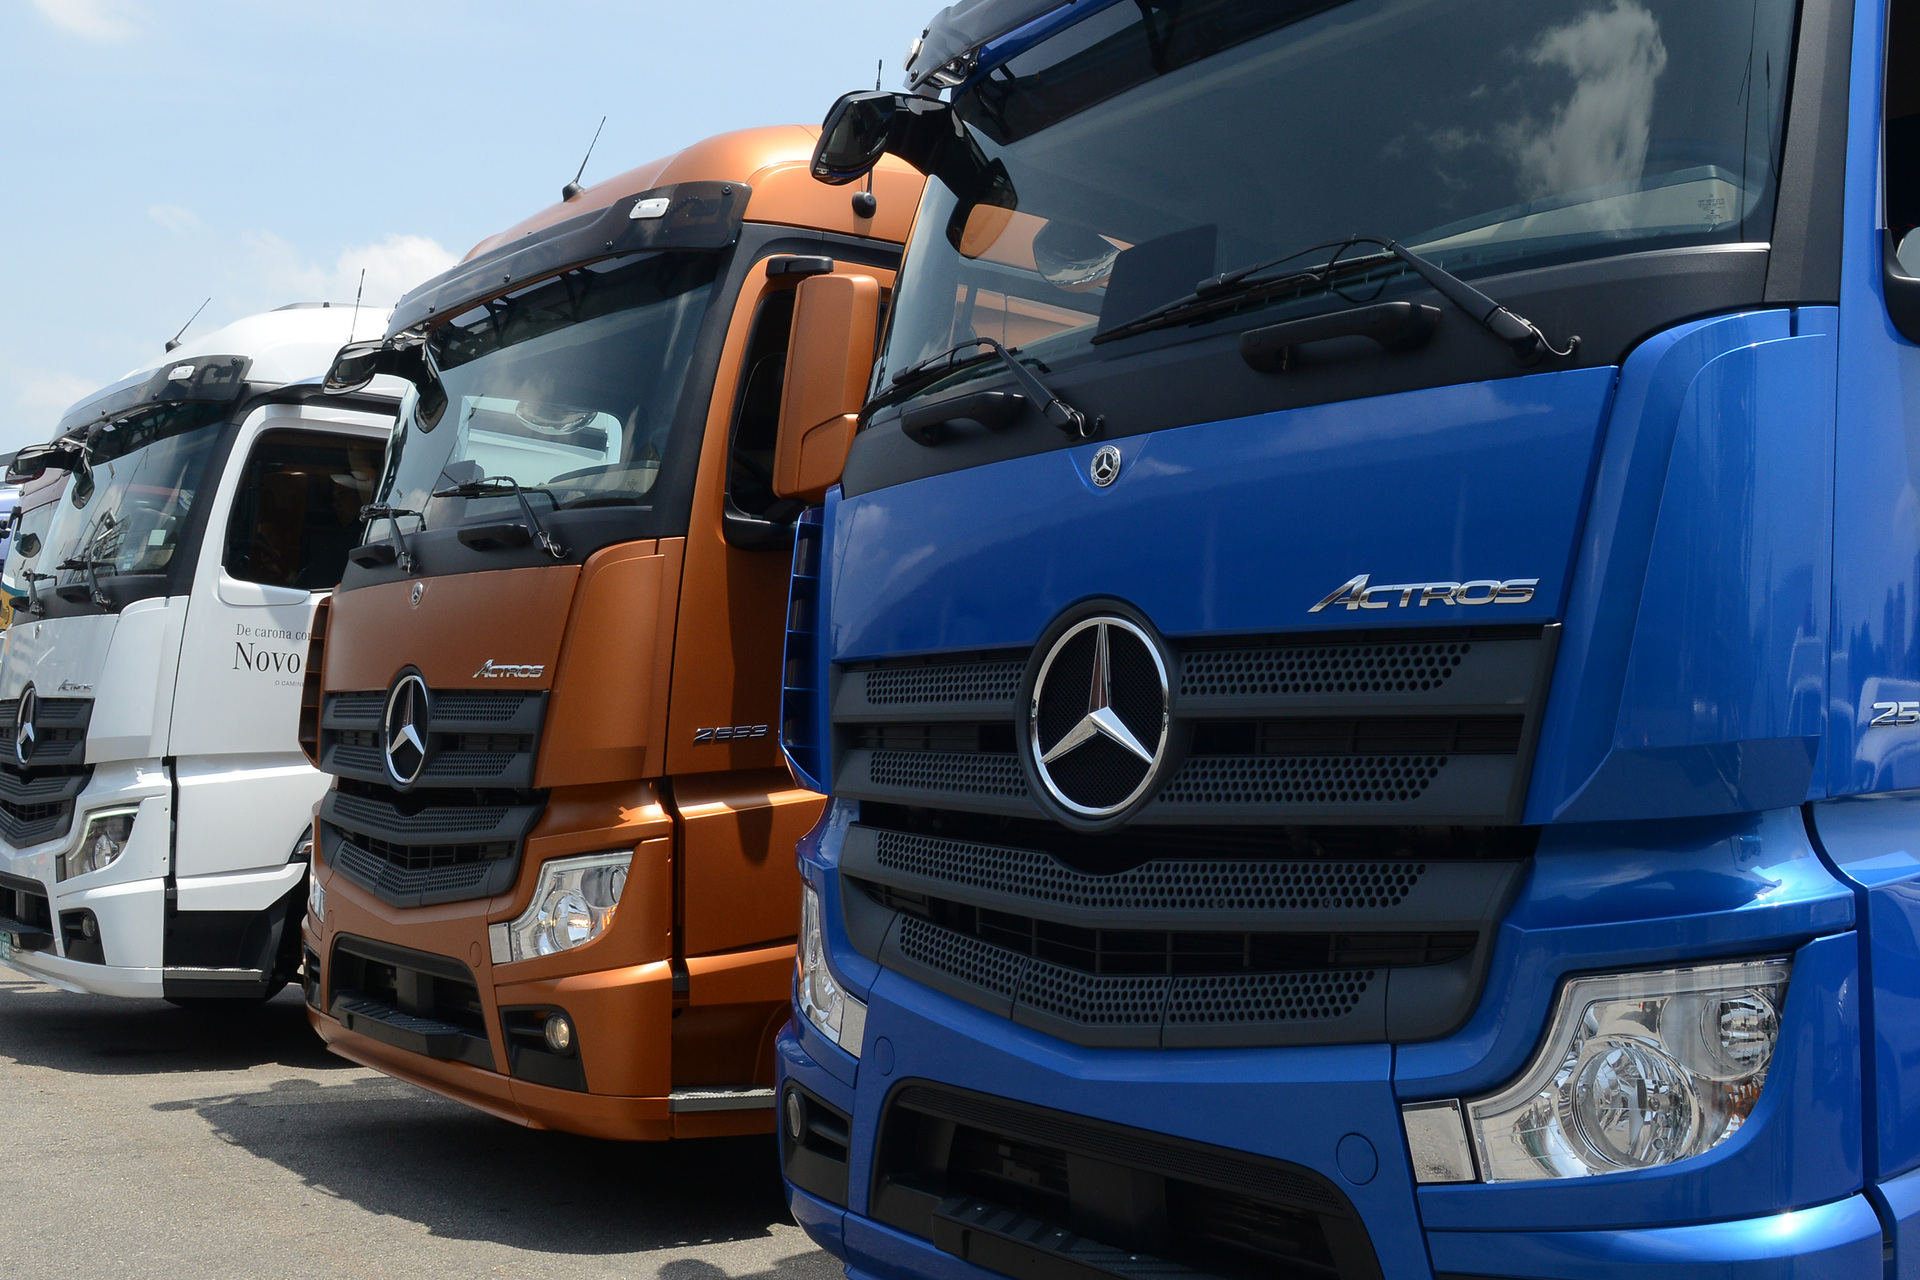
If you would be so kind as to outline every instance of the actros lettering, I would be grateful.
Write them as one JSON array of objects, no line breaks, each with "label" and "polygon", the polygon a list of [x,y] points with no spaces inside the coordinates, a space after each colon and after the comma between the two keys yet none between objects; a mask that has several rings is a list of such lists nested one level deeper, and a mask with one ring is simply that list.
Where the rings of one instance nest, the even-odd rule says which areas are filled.
[{"label": "actros lettering", "polygon": [[253,642],[236,642],[236,652],[231,669],[246,669],[264,673],[275,672],[298,674],[301,668],[301,654],[259,649]]},{"label": "actros lettering", "polygon": [[1414,606],[1425,607],[1431,604],[1477,606],[1493,604],[1514,605],[1530,602],[1540,579],[1491,580],[1379,585],[1370,585],[1370,574],[1360,574],[1308,609],[1308,613],[1317,613],[1331,606],[1343,604],[1349,610]]},{"label": "actros lettering", "polygon": [[527,665],[500,664],[491,659],[487,659],[471,678],[478,679],[519,678],[532,679],[541,677],[544,673],[544,664]]}]

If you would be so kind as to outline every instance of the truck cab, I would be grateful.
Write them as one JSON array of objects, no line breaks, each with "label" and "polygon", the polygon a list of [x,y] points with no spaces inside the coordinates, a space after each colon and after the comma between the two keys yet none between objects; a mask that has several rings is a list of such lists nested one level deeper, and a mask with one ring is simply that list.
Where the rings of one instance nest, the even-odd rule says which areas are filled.
[{"label": "truck cab", "polygon": [[[880,309],[923,180],[890,161],[860,202],[814,183],[806,171],[816,133],[791,126],[720,135],[575,194],[477,246],[467,260],[401,300],[385,340],[342,351],[332,381],[344,389],[382,370],[412,380],[366,534],[317,630],[308,665],[306,749],[335,782],[317,811],[315,892],[304,925],[309,1018],[336,1053],[517,1123],[632,1141],[770,1130],[774,1036],[787,1018],[799,885],[789,850],[818,817],[821,798],[791,781],[775,735],[794,502],[772,492],[781,417],[807,413],[818,467],[837,467],[851,428],[836,406],[870,368]],[[830,358],[790,361],[792,334],[815,332]]]},{"label": "truck cab", "polygon": [[793,579],[784,738],[795,773],[833,801],[799,849],[805,888],[794,1023],[780,1042],[783,1163],[795,1217],[856,1276],[1502,1278],[1920,1275],[1919,647],[1920,220],[1920,7],[1908,0],[1107,4],[982,0],[938,13],[914,48],[908,90],[850,93],[828,115],[813,171],[842,185],[888,154],[929,174],[878,362],[838,481],[802,520]]},{"label": "truck cab", "polygon": [[307,642],[316,605],[336,585],[376,482],[397,398],[386,393],[326,398],[318,379],[362,315],[353,308],[300,304],[233,323],[106,388],[67,411],[52,442],[22,450],[12,472],[27,488],[4,579],[17,604],[0,663],[0,716],[8,738],[0,759],[0,961],[67,990],[225,1007],[260,1001],[299,976],[298,914],[305,901],[312,808],[327,782],[301,755],[297,734]]}]

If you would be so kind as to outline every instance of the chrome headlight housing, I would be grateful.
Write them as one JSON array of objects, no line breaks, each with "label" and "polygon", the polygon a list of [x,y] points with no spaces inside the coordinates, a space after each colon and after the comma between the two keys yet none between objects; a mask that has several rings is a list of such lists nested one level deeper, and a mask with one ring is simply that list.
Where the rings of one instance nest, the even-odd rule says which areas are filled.
[{"label": "chrome headlight housing", "polygon": [[125,852],[138,812],[137,806],[99,810],[88,815],[81,839],[74,849],[59,854],[56,860],[56,880],[63,881],[103,869],[113,864]]},{"label": "chrome headlight housing", "polygon": [[1777,958],[1761,961],[1580,978],[1565,983],[1543,1044],[1525,1070],[1500,1092],[1466,1103],[1466,1121],[1482,1180],[1493,1181],[1579,1177],[1667,1165],[1706,1153],[1739,1131],[1759,1098],[1779,1036],[1791,960]]},{"label": "chrome headlight housing", "polygon": [[807,1021],[853,1057],[860,1057],[867,1009],[865,1003],[841,988],[828,968],[819,893],[811,882],[803,881],[801,929],[796,954],[796,1006]]},{"label": "chrome headlight housing", "polygon": [[529,908],[513,921],[488,926],[493,963],[505,963],[568,951],[600,937],[611,924],[630,871],[632,850],[554,859],[543,864]]}]

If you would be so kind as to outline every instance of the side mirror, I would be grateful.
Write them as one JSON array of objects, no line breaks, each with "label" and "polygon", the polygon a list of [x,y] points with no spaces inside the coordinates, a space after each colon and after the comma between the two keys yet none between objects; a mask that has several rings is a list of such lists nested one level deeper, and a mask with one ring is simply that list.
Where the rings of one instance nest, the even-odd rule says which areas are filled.
[{"label": "side mirror", "polygon": [[354,391],[364,387],[380,372],[381,357],[386,349],[383,339],[347,343],[341,348],[324,378],[323,387],[326,392],[339,394]]},{"label": "side mirror", "polygon": [[39,535],[33,532],[28,532],[19,536],[14,545],[23,557],[32,557],[38,554],[42,545],[42,541]]},{"label": "side mirror", "polygon": [[804,280],[797,288],[786,365],[786,383],[780,410],[772,487],[777,496],[818,504],[831,486],[839,482],[872,369],[880,304],[880,285],[872,276],[822,275]]},{"label": "side mirror", "polygon": [[84,473],[86,469],[83,447],[75,440],[62,440],[46,444],[29,446],[19,450],[7,471],[6,478],[7,483],[23,483],[39,478],[48,468],[74,473]]},{"label": "side mirror", "polygon": [[811,163],[812,176],[829,185],[843,185],[856,181],[873,168],[887,149],[903,94],[877,90],[844,94],[828,112]]},{"label": "side mirror", "polygon": [[1897,330],[1911,342],[1920,343],[1920,231],[1910,231],[1896,244],[1892,231],[1888,229],[1883,236],[1883,286],[1889,315]]}]

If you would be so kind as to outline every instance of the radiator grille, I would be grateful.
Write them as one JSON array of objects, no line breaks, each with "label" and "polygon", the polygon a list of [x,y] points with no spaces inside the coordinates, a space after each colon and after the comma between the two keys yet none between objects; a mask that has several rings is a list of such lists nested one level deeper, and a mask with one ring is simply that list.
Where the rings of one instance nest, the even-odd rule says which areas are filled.
[{"label": "radiator grille", "polygon": [[1010,701],[1016,697],[1024,671],[1024,661],[1015,659],[914,667],[887,668],[866,672],[866,701],[878,705]]},{"label": "radiator grille", "polygon": [[1448,680],[1471,649],[1470,643],[1434,644],[1301,646],[1196,650],[1186,653],[1180,683],[1181,696],[1245,697],[1259,695],[1296,695],[1320,693],[1373,693],[1435,690]]},{"label": "radiator grille", "polygon": [[1159,793],[1160,804],[1206,805],[1403,803],[1420,797],[1448,764],[1449,756],[1330,757],[1239,756],[1215,757],[1196,756],[1186,762]]}]

